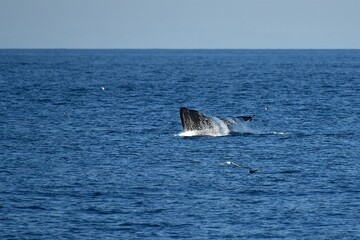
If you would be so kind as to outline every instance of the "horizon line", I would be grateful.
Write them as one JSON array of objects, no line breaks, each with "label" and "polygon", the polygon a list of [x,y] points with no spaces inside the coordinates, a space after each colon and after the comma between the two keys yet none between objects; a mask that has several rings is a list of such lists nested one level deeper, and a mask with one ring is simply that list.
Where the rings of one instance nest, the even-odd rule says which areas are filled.
[{"label": "horizon line", "polygon": [[17,48],[1,48],[0,46],[0,50],[360,50],[360,48],[71,48],[65,48],[61,47],[57,48],[29,48],[25,47]]}]

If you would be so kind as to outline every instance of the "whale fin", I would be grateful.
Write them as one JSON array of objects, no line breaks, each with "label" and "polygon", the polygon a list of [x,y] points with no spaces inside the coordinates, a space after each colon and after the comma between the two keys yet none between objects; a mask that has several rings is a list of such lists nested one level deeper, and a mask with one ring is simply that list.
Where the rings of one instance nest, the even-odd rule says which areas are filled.
[{"label": "whale fin", "polygon": [[180,116],[183,128],[186,131],[202,130],[205,127],[211,127],[212,123],[211,118],[195,110],[188,109],[184,107],[180,107]]}]

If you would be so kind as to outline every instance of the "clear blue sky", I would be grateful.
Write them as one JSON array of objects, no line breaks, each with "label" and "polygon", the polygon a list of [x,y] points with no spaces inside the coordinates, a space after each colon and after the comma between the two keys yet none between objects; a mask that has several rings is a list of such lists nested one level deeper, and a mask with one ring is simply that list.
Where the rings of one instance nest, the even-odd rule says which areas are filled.
[{"label": "clear blue sky", "polygon": [[360,48],[360,0],[0,0],[0,48]]}]

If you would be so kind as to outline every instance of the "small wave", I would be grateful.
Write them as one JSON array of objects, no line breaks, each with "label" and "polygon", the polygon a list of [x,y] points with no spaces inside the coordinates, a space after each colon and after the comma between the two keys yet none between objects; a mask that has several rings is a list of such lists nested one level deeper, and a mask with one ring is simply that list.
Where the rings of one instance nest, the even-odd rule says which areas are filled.
[{"label": "small wave", "polygon": [[28,205],[26,206],[17,206],[16,208],[20,209],[24,209],[37,210],[45,210],[47,209],[39,205]]},{"label": "small wave", "polygon": [[274,132],[269,132],[269,134],[280,135],[287,135],[291,133],[287,132],[280,132],[272,131]]}]

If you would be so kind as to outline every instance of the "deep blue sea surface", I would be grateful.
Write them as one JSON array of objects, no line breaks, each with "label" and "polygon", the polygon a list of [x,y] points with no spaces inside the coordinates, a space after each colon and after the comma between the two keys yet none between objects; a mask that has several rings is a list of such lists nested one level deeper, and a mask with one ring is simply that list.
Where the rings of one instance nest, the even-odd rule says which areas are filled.
[{"label": "deep blue sea surface", "polygon": [[[360,239],[360,50],[0,50],[0,239],[205,239]],[[198,110],[209,115],[223,117],[256,114],[255,120],[247,125],[247,130],[228,135],[183,137],[179,111],[182,106]],[[247,165],[258,172],[249,175]]]}]

